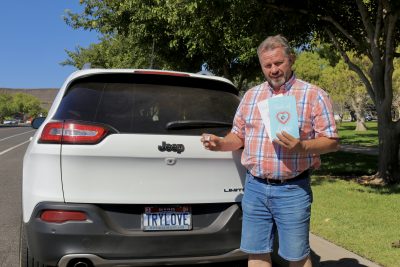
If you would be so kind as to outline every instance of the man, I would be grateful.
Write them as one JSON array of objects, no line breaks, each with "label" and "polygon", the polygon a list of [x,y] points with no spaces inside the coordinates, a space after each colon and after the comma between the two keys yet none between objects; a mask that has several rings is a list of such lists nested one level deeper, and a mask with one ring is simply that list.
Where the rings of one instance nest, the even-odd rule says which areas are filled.
[{"label": "man", "polygon": [[[286,39],[280,35],[267,37],[259,46],[257,52],[263,73],[267,81],[247,91],[238,107],[231,132],[223,138],[204,133],[201,139],[205,148],[214,151],[232,151],[243,148],[242,163],[247,169],[245,191],[242,202],[243,214],[243,219],[241,249],[249,254],[248,267],[258,266],[271,267],[271,259],[270,254],[273,249],[274,232],[278,232],[279,248],[279,255],[290,262],[290,266],[312,266],[310,256],[309,235],[312,195],[310,184],[310,171],[320,166],[320,154],[336,151],[338,147],[338,137],[331,103],[328,96],[322,89],[296,78],[292,70],[295,59]],[[280,94],[287,96],[295,96],[300,138],[298,139],[285,132],[278,133],[276,139],[270,141],[256,103]]]}]

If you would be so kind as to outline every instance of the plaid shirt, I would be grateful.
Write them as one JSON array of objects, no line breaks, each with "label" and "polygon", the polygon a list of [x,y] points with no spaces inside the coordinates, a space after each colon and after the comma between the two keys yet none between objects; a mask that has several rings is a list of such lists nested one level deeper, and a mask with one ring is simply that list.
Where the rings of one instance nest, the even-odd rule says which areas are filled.
[{"label": "plaid shirt", "polygon": [[[317,169],[320,165],[320,155],[301,153],[295,153],[291,152],[277,144],[270,142],[259,111],[257,107],[257,103],[273,96],[277,94],[273,90],[267,82],[266,82],[247,91],[242,100],[237,110],[233,124],[232,132],[242,139],[244,139],[244,150],[242,156],[242,163],[253,176],[265,178],[278,179],[285,179],[294,177],[308,169]],[[331,101],[325,91],[313,85],[298,79],[293,74],[289,81],[282,86],[278,94],[290,95],[295,96],[297,105],[297,111],[299,118],[298,122],[300,133],[300,139],[305,140],[314,139],[319,137],[338,138]]]}]

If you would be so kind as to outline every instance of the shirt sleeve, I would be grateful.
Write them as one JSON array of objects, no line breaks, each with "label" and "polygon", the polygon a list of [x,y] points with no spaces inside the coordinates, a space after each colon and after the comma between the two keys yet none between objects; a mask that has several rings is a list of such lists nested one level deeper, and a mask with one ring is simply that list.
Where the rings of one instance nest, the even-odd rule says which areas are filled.
[{"label": "shirt sleeve", "polygon": [[239,138],[244,139],[245,135],[245,131],[244,108],[245,105],[244,104],[246,98],[246,94],[245,94],[238,107],[236,113],[234,117],[233,124],[231,131],[231,133],[232,133],[238,136]]},{"label": "shirt sleeve", "polygon": [[321,137],[325,137],[335,139],[339,138],[337,131],[336,123],[334,119],[333,105],[329,96],[326,92],[321,89],[317,95],[316,104],[314,107],[313,112],[314,124],[315,138]]}]

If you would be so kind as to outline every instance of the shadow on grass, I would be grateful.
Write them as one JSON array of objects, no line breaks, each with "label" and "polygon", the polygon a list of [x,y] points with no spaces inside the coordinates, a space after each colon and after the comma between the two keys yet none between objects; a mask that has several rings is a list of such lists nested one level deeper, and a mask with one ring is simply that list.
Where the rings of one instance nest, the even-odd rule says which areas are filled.
[{"label": "shadow on grass", "polygon": [[[381,185],[363,184],[359,184],[363,186],[362,187],[349,189],[349,190],[356,191],[360,193],[370,193],[386,195],[389,194],[400,194],[400,185]],[[341,180],[343,180],[347,181],[351,180],[357,183],[357,177],[343,176],[321,176],[313,175],[311,185],[314,186],[321,186],[325,184],[332,184],[336,183]]]},{"label": "shadow on grass", "polygon": [[361,192],[365,192],[381,194],[400,194],[400,185],[385,185],[363,184],[359,182],[363,179],[359,179],[364,176],[371,176],[376,174],[378,165],[378,156],[345,152],[340,151],[338,152],[332,153],[321,156],[322,165],[321,165],[320,169],[313,172],[313,176],[312,185],[316,186],[328,183],[335,183],[339,180],[353,181],[363,185],[363,188],[352,189]]},{"label": "shadow on grass", "polygon": [[372,175],[377,172],[378,162],[378,156],[374,155],[370,155],[338,151],[338,152],[326,154],[321,156],[322,165],[321,165],[320,169],[314,172],[315,175],[344,176],[349,176],[353,177],[355,176]]},{"label": "shadow on grass", "polygon": [[338,130],[340,138],[340,142],[343,144],[348,144],[368,146],[378,146],[378,131],[377,122],[367,122],[366,124],[368,131],[355,131],[356,126],[356,122],[344,122],[339,125]]},{"label": "shadow on grass", "polygon": [[371,133],[366,133],[364,134],[357,134],[346,136],[341,136],[340,142],[343,144],[361,145],[366,146],[376,146],[376,143],[378,140],[375,134]]}]

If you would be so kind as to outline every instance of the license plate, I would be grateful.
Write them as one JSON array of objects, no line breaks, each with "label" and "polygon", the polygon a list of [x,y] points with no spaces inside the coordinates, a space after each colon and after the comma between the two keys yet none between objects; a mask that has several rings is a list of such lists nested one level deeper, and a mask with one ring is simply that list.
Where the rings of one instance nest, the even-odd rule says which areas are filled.
[{"label": "license plate", "polygon": [[190,207],[186,206],[180,206],[178,207],[145,207],[145,210],[142,216],[142,229],[145,231],[163,231],[186,230],[192,230],[192,216],[191,212]]}]

